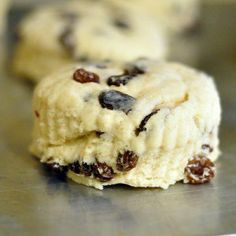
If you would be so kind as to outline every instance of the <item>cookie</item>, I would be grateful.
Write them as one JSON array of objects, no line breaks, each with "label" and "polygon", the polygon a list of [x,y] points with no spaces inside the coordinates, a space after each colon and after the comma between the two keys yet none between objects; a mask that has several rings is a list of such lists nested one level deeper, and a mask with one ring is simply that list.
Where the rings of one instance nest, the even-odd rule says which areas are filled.
[{"label": "cookie", "polygon": [[164,58],[166,54],[166,41],[163,33],[147,14],[142,14],[139,10],[120,8],[114,12],[108,5],[101,2],[81,1],[78,2],[71,2],[64,5],[60,5],[38,9],[30,15],[22,22],[19,32],[21,38],[17,47],[13,64],[13,68],[16,74],[24,77],[28,77],[36,81],[63,66],[72,62],[88,60],[99,60],[128,61],[142,57],[146,57],[160,59]]},{"label": "cookie", "polygon": [[32,154],[39,158],[48,168],[58,175],[71,178],[79,183],[101,189],[106,185],[124,184],[136,187],[159,187],[165,189],[179,181],[183,180],[187,183],[196,184],[208,182],[215,176],[214,162],[219,154],[218,143],[218,131],[221,115],[219,97],[212,78],[203,73],[179,64],[144,59],[118,65],[113,63],[81,64],[71,66],[46,78],[36,87],[33,100],[34,124],[33,140],[30,149]]}]

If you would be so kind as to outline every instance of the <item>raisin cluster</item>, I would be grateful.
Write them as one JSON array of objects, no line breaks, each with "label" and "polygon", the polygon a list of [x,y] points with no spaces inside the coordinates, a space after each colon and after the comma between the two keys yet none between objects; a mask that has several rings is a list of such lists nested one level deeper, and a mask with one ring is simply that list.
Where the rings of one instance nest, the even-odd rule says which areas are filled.
[{"label": "raisin cluster", "polygon": [[[81,164],[77,161],[76,161],[66,166],[61,165],[58,163],[45,163],[45,165],[50,172],[51,172],[55,175],[60,178],[65,178],[67,173],[69,170],[77,174],[80,174],[86,176],[86,177],[93,176],[97,179],[102,182],[105,182],[109,181],[114,178],[115,174],[115,173],[112,167],[103,162],[96,161],[95,163],[91,164],[90,164],[83,162]],[[138,161],[138,157],[134,152],[130,151],[126,151],[123,153],[119,153],[119,154],[116,161],[116,166],[118,171],[125,172],[129,171],[132,169],[136,166]]]},{"label": "raisin cluster", "polygon": [[189,161],[186,168],[185,169],[185,183],[196,184],[201,184],[206,183],[211,181],[211,179],[215,177],[215,166],[213,162],[208,158],[204,156],[195,156]]}]

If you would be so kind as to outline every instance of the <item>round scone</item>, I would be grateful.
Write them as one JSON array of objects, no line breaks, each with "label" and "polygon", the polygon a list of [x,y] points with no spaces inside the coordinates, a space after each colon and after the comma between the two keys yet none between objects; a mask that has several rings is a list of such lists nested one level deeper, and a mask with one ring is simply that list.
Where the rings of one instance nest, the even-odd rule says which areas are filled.
[{"label": "round scone", "polygon": [[87,60],[101,60],[128,61],[142,57],[146,57],[160,59],[164,58],[166,54],[166,43],[164,35],[162,32],[149,16],[134,8],[127,9],[121,7],[114,9],[102,2],[80,1],[72,2],[60,5],[40,8],[35,11],[26,18],[22,23],[19,29],[20,40],[17,47],[13,64],[13,69],[18,75],[38,81],[43,77],[63,66],[72,62]]},{"label": "round scone", "polygon": [[55,172],[67,175],[77,182],[100,189],[107,185],[124,184],[136,187],[160,187],[165,189],[179,181],[196,184],[208,182],[215,176],[214,162],[219,155],[218,144],[218,130],[221,114],[219,98],[216,88],[212,79],[203,73],[194,70],[179,64],[153,61],[141,59],[125,65],[104,64],[82,64],[69,67],[44,79],[37,87],[34,93],[33,108],[35,116],[33,139],[30,151]]},{"label": "round scone", "polygon": [[199,14],[200,0],[128,0],[130,1],[124,0],[103,0],[108,4],[118,6],[124,6],[128,9],[133,7],[134,5],[138,8],[142,9],[143,12],[146,12],[154,18],[158,22],[167,30],[171,33],[181,32],[195,24],[195,22],[198,18]]}]

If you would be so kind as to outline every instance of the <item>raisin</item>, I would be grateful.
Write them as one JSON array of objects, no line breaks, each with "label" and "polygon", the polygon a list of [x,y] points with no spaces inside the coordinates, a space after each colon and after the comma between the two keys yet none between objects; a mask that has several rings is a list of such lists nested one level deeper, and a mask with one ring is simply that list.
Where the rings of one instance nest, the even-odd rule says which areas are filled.
[{"label": "raisin", "polygon": [[136,99],[132,97],[127,94],[122,93],[114,90],[108,90],[110,91],[106,91],[102,92],[99,96],[99,100],[100,104],[103,108],[106,108],[112,110],[119,110],[124,112],[127,114],[132,108],[136,100]]},{"label": "raisin", "polygon": [[133,76],[129,75],[115,75],[117,76],[112,76],[108,78],[107,83],[110,87],[111,86],[113,85],[118,87],[122,85],[126,85],[132,78],[133,80]]},{"label": "raisin", "polygon": [[104,132],[98,131],[96,131],[96,137],[100,138],[100,136],[104,134]]},{"label": "raisin", "polygon": [[73,35],[74,31],[73,27],[70,25],[71,26],[66,26],[62,32],[59,37],[59,41],[63,46],[64,47],[68,50],[68,52],[72,53],[74,51],[75,45],[74,39]]},{"label": "raisin", "polygon": [[81,172],[81,167],[78,161],[75,162],[69,165],[69,169],[77,174],[80,174]]},{"label": "raisin", "polygon": [[128,75],[135,76],[139,75],[144,74],[146,73],[146,69],[143,67],[142,67],[139,65],[138,65],[131,64],[127,66],[124,71],[124,74]]},{"label": "raisin", "polygon": [[115,19],[113,22],[115,26],[121,29],[125,29],[126,30],[130,28],[129,24],[125,21],[120,19]]},{"label": "raisin", "polygon": [[93,165],[93,170],[94,176],[100,180],[100,181],[105,182],[110,180],[114,177],[114,173],[113,168],[109,166],[105,163],[95,162],[97,163]]},{"label": "raisin", "polygon": [[90,165],[86,163],[82,163],[81,168],[81,173],[85,175],[86,176],[91,176],[93,171],[92,165]]},{"label": "raisin", "polygon": [[185,177],[184,181],[185,183],[196,184],[201,184],[205,183],[210,182],[213,177],[214,179],[215,173],[215,166],[213,162],[211,160],[204,156],[195,156],[195,157],[191,159],[188,163],[187,167],[185,169]]},{"label": "raisin", "polygon": [[130,151],[126,151],[123,153],[119,153],[117,160],[116,166],[119,171],[128,171],[132,169],[136,166],[138,161],[138,157],[134,152]]},{"label": "raisin", "polygon": [[145,126],[146,126],[147,123],[151,117],[159,112],[159,108],[158,110],[156,110],[151,113],[144,118],[141,122],[138,128],[136,128],[135,133],[137,137],[140,133],[141,132],[145,131],[147,130]]},{"label": "raisin", "polygon": [[207,144],[203,144],[202,146],[202,150],[205,152],[210,153],[212,153],[214,149],[209,145]]},{"label": "raisin", "polygon": [[53,174],[57,177],[63,179],[66,177],[66,174],[68,170],[68,167],[66,166],[61,165],[58,163],[44,163],[44,165],[48,171],[52,172],[52,174]]},{"label": "raisin", "polygon": [[35,112],[34,112],[36,117],[39,118],[40,116],[39,112],[35,110]]},{"label": "raisin", "polygon": [[81,68],[79,69],[78,69],[74,72],[73,77],[74,80],[81,83],[88,83],[92,82],[99,83],[99,76],[96,74],[85,70]]}]

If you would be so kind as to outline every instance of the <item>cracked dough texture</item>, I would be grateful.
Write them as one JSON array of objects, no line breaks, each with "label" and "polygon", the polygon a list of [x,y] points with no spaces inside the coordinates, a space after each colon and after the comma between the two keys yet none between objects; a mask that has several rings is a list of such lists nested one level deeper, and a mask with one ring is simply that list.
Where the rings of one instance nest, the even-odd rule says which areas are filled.
[{"label": "cracked dough texture", "polygon": [[[33,104],[33,110],[38,113],[38,117],[35,116],[33,139],[30,151],[44,162],[50,163],[54,162],[64,165],[77,161],[91,164],[97,160],[111,166],[116,174],[114,178],[107,182],[101,182],[91,177],[85,177],[69,171],[68,176],[79,183],[101,189],[105,186],[121,183],[136,187],[160,187],[165,189],[184,178],[184,170],[188,162],[193,156],[202,154],[201,146],[208,143],[215,151],[207,154],[209,159],[215,161],[219,155],[218,144],[218,130],[221,114],[219,97],[212,78],[203,73],[194,70],[179,64],[144,60],[140,60],[132,63],[147,70],[145,74],[134,77],[127,85],[118,87],[108,86],[106,82],[108,77],[122,74],[125,66],[108,64],[106,69],[98,69],[95,64],[83,64],[71,66],[44,79],[37,87],[34,93]],[[128,94],[137,99],[128,115],[121,111],[102,108],[98,100],[99,94],[105,90],[116,90]],[[116,164],[118,153],[125,150],[131,150],[139,156],[137,167],[127,172],[117,171]],[[100,76],[100,83],[89,83],[81,84],[72,79],[73,74],[77,68],[83,68]],[[158,113],[152,116],[146,125],[147,130],[136,136],[134,131],[146,116],[156,109],[161,109]],[[105,132],[99,137],[95,136],[96,131]]]},{"label": "cracked dough texture", "polygon": [[[126,9],[121,7],[115,10],[109,5],[101,2],[91,3],[91,1],[80,1],[78,2],[71,2],[64,5],[59,4],[56,6],[39,8],[27,17],[22,23],[19,28],[20,40],[17,46],[13,63],[13,69],[18,75],[38,81],[50,73],[72,62],[84,59],[91,60],[102,60],[127,61],[136,59],[140,57],[147,57],[153,59],[161,59],[166,57],[166,40],[161,28],[156,25],[148,15],[135,8]],[[73,27],[70,35],[73,45],[71,51],[67,50],[60,41],[60,36],[68,27]],[[62,15],[66,13],[70,13],[78,15],[78,19],[73,22],[68,24],[68,20]],[[128,25],[127,29],[124,24]],[[116,24],[120,25],[117,28]]]}]

